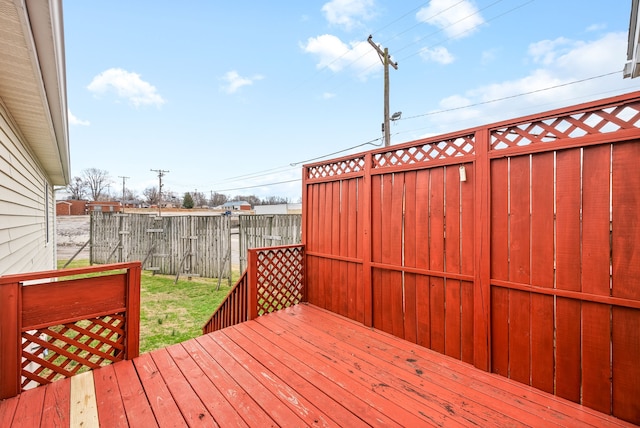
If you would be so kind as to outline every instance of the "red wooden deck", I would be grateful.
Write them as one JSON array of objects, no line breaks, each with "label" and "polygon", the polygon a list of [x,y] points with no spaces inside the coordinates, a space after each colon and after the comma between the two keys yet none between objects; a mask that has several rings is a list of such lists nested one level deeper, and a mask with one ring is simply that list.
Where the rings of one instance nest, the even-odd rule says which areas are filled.
[{"label": "red wooden deck", "polygon": [[632,426],[622,421],[498,375],[481,371],[466,363],[445,356],[311,305],[302,304],[175,345],[37,388],[0,402],[0,427],[61,426],[132,426],[148,427],[155,426],[428,426]]}]

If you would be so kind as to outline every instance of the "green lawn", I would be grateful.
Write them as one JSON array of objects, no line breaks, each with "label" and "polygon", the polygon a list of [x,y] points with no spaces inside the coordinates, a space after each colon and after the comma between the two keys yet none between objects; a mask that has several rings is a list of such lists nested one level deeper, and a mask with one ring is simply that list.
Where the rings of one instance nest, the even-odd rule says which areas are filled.
[{"label": "green lawn", "polygon": [[[217,279],[201,278],[194,278],[190,281],[183,277],[174,285],[175,276],[157,275],[152,275],[151,272],[143,271],[141,278],[140,350],[141,353],[183,341],[201,335],[202,327],[230,290],[225,279],[220,288],[217,292]],[[79,260],[70,264],[67,268],[88,266],[88,260]],[[63,266],[66,261],[59,261],[58,266]],[[233,282],[237,281],[237,273],[234,273]]]}]

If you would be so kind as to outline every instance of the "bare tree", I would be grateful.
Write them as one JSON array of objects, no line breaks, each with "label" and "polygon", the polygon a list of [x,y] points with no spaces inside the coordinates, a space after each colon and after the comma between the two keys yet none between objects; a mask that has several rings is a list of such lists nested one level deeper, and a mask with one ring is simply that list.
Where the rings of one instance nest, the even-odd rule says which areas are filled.
[{"label": "bare tree", "polygon": [[112,181],[107,171],[95,168],[89,168],[82,171],[82,177],[86,187],[88,189],[90,198],[94,201],[98,201],[106,194],[105,190],[109,187]]},{"label": "bare tree", "polygon": [[75,176],[67,186],[67,190],[71,195],[70,199],[77,200],[83,200],[86,196],[86,185],[83,179],[79,176]]},{"label": "bare tree", "polygon": [[157,186],[147,187],[143,192],[143,195],[145,199],[146,202],[150,205],[156,205],[160,202],[160,197]]},{"label": "bare tree", "polygon": [[196,191],[192,193],[191,194],[193,201],[195,207],[200,207],[206,205],[207,201],[206,197],[205,197],[204,193]]},{"label": "bare tree", "polygon": [[209,202],[210,206],[214,207],[222,205],[228,201],[228,196],[220,193],[214,192],[213,192],[211,196],[211,198]]},{"label": "bare tree", "polygon": [[128,188],[126,188],[125,191],[124,197],[125,201],[130,202],[139,199],[139,197],[137,193],[135,191]]},{"label": "bare tree", "polygon": [[288,199],[284,197],[274,196],[269,196],[271,197],[267,197],[261,202],[265,205],[272,205],[285,204],[290,203]]},{"label": "bare tree", "polygon": [[254,195],[249,195],[245,196],[239,195],[240,196],[236,196],[231,200],[234,201],[244,201],[248,202],[251,206],[261,205],[263,203],[262,202],[259,197],[258,197]]}]

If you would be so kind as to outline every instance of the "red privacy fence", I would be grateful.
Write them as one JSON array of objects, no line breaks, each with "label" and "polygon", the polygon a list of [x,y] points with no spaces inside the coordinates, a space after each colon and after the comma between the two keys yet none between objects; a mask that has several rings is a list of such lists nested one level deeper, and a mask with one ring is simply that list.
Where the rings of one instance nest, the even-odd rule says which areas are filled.
[{"label": "red privacy fence", "polygon": [[640,423],[640,249],[640,92],[305,166],[303,192],[303,241],[306,253],[306,275],[309,302],[477,366],[633,422]]}]

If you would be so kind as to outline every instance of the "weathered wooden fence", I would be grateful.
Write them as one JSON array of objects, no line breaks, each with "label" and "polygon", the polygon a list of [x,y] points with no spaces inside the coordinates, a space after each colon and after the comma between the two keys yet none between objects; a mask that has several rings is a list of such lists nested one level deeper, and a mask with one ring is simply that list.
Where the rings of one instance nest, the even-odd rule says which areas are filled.
[{"label": "weathered wooden fence", "polygon": [[298,214],[286,214],[268,215],[243,215],[239,216],[239,256],[240,272],[243,272],[247,265],[248,250],[251,248],[258,248],[298,244],[301,242],[301,233],[302,217]]},{"label": "weathered wooden fence", "polygon": [[129,214],[94,212],[91,216],[91,242],[90,259],[91,263],[107,263],[139,260],[143,262],[143,269],[169,275],[196,276],[231,279],[231,257],[230,224],[229,218],[225,216],[160,216],[141,214]]},{"label": "weathered wooden fence", "polygon": [[303,173],[303,241],[306,253],[305,271],[309,302],[445,354],[634,423],[640,423],[640,189],[640,92],[305,166]]}]

